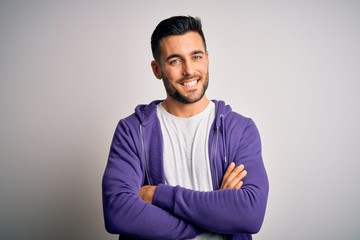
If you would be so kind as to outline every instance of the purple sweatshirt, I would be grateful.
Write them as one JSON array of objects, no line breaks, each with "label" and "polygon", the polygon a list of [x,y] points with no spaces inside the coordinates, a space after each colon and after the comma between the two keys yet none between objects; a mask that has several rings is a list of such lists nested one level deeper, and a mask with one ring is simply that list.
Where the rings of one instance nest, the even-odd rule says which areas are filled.
[{"label": "purple sweatshirt", "polygon": [[[163,154],[163,145],[160,124],[156,114],[156,105],[162,101],[155,101],[147,105],[136,106],[135,113],[120,121],[115,131],[106,168],[104,173],[102,185],[103,191],[103,205],[105,225],[108,232],[121,235],[121,239],[186,239],[193,238],[206,231],[223,234],[228,239],[238,239],[245,240],[252,239],[251,234],[257,233],[261,227],[265,214],[269,185],[261,154],[261,144],[258,131],[253,121],[232,111],[230,106],[221,101],[214,100],[216,107],[216,115],[209,138],[209,153],[214,191],[204,192],[186,189],[180,186],[170,186],[164,184]],[[219,190],[224,173],[231,162],[244,165],[248,173],[243,180],[244,184],[239,190],[231,189]],[[157,186],[152,204],[147,203],[138,197],[140,187],[149,184]]]}]

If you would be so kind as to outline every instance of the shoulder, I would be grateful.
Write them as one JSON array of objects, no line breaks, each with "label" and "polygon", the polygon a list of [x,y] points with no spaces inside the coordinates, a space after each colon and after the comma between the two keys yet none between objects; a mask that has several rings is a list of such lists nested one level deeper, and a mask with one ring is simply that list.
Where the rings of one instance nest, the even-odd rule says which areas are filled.
[{"label": "shoulder", "polygon": [[258,131],[255,123],[252,118],[247,117],[235,112],[230,112],[225,119],[225,127],[229,133],[232,133],[240,137],[251,136],[256,136],[258,135]]},{"label": "shoulder", "polygon": [[155,120],[157,116],[156,111],[156,106],[162,101],[160,100],[155,100],[148,104],[140,104],[136,106],[134,112],[126,117],[120,120],[118,124],[124,124],[128,126],[130,128],[137,128],[141,125],[147,125],[149,124]]},{"label": "shoulder", "polygon": [[[251,127],[256,127],[254,121],[250,118],[241,114],[236,111],[234,111],[230,105],[225,103],[225,101],[221,100],[212,100],[215,104],[216,108],[217,122],[218,122],[222,119],[223,119],[223,123],[225,128],[230,131],[234,130],[238,132],[243,131],[248,127],[253,128]],[[215,124],[219,126],[219,123]]]}]

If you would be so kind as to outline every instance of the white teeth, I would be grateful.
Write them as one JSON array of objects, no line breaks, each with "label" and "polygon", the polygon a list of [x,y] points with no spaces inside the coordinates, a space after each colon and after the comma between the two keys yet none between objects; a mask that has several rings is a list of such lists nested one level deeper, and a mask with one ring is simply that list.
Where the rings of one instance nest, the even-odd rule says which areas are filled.
[{"label": "white teeth", "polygon": [[184,83],[184,86],[189,87],[190,87],[194,86],[197,82],[197,80],[195,80],[193,81]]}]

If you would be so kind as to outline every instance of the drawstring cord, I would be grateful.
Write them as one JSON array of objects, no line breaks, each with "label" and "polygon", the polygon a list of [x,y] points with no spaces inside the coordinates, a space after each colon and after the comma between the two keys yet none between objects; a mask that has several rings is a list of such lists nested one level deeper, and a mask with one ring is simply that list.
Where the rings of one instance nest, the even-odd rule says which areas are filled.
[{"label": "drawstring cord", "polygon": [[219,137],[219,131],[220,127],[222,127],[221,131],[222,135],[222,141],[223,155],[224,153],[223,160],[225,165],[227,163],[227,159],[226,142],[225,127],[224,118],[225,118],[223,114],[220,114],[218,119],[216,119],[216,125],[215,123],[216,130],[215,141],[214,156],[215,174],[217,181],[218,187],[220,187],[219,179],[218,178],[218,174],[217,163],[216,158],[218,145]]},{"label": "drawstring cord", "polygon": [[223,114],[220,114],[220,119],[222,127],[222,136],[223,134],[222,138],[223,144],[224,162],[226,165],[227,161],[227,154],[226,141],[225,126],[224,119],[225,121],[224,117],[225,118]]},{"label": "drawstring cord", "polygon": [[143,131],[143,126],[141,123],[139,127],[140,129],[140,133],[142,148],[143,156],[144,162],[143,160],[144,172],[144,182],[145,180],[145,176],[149,185],[151,185],[149,174],[149,172],[148,168],[146,152],[145,147],[145,142],[144,138],[145,138]]},{"label": "drawstring cord", "polygon": [[219,130],[219,126],[216,126],[216,131],[215,142],[215,146],[213,150],[214,154],[213,159],[215,167],[215,176],[217,181],[216,181],[218,186],[217,187],[218,190],[220,188],[220,184],[218,176],[217,163],[216,159],[218,144]]}]

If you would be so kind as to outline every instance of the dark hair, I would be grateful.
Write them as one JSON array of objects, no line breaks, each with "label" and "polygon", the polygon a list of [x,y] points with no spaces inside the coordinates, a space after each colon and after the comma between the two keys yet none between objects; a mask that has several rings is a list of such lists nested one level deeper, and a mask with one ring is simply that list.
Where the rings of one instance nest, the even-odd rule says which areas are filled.
[{"label": "dark hair", "polygon": [[158,60],[160,56],[160,40],[167,36],[174,35],[181,35],[186,33],[192,31],[199,33],[202,39],[206,51],[206,43],[204,35],[202,29],[202,24],[200,18],[196,18],[189,16],[175,16],[164,20],[159,23],[152,34],[151,39],[151,47],[153,56],[155,60]]}]

